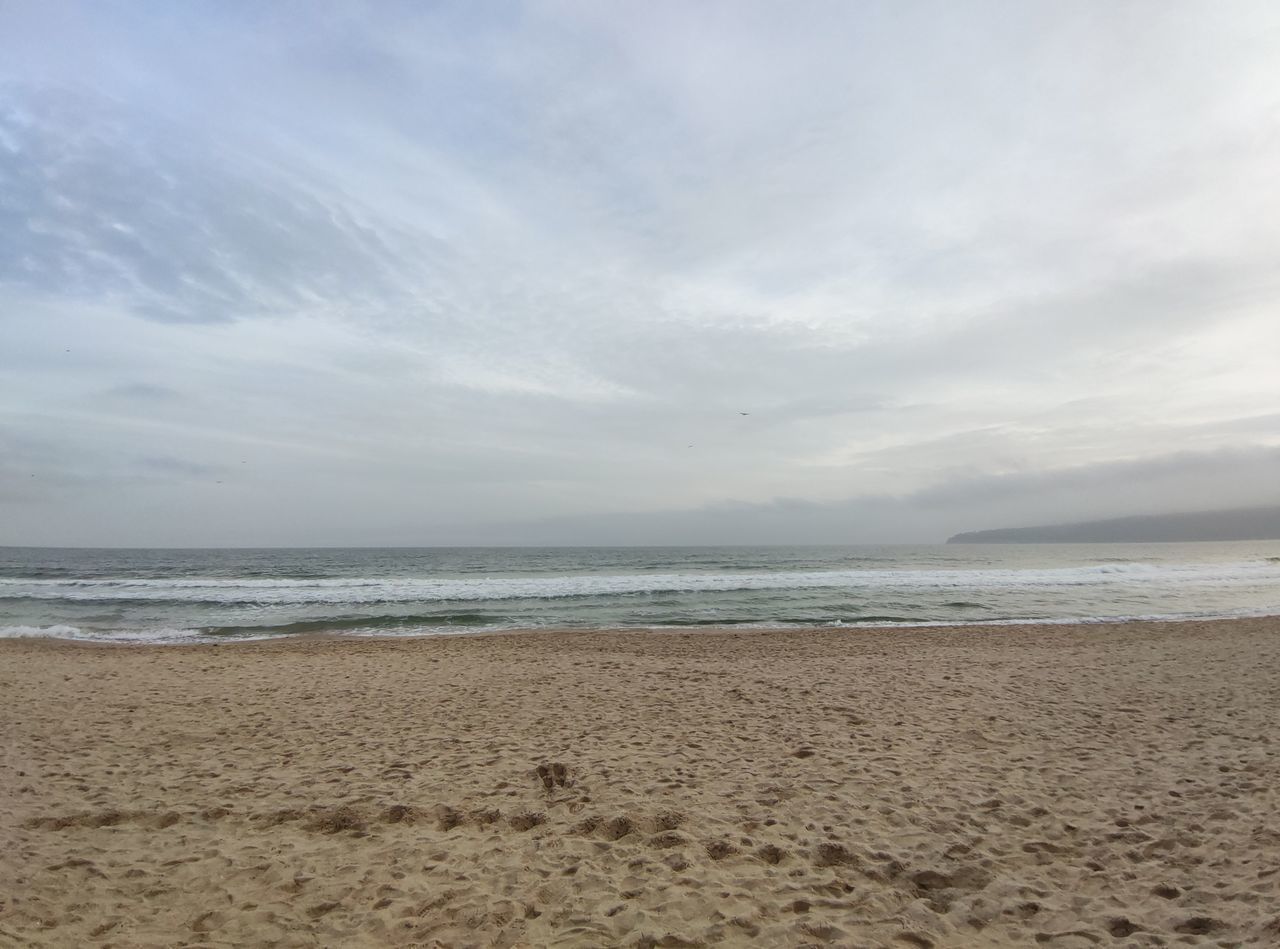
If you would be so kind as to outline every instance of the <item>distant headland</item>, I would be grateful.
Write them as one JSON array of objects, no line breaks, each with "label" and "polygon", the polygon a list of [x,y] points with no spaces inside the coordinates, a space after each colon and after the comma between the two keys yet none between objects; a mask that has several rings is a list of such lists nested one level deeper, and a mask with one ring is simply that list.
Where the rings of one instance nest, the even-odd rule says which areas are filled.
[{"label": "distant headland", "polygon": [[1136,516],[1067,524],[984,530],[956,534],[947,540],[948,544],[982,543],[1082,543],[1212,541],[1280,539],[1280,506],[1232,510]]}]

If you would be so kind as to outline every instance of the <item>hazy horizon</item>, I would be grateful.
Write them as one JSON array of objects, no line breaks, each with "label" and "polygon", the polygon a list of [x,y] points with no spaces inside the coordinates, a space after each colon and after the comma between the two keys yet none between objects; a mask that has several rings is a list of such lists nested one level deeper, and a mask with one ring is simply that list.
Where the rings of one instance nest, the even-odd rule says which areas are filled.
[{"label": "hazy horizon", "polygon": [[963,531],[1280,504],[1280,316],[1280,6],[1262,3],[1041,7],[970,2],[882,4],[434,4],[9,4],[0,9],[0,545],[109,547],[504,546],[934,543]]}]

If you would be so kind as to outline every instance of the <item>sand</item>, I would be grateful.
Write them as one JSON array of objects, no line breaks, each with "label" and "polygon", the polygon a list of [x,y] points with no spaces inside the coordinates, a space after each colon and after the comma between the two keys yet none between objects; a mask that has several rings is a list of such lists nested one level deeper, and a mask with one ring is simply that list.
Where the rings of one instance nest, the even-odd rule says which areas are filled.
[{"label": "sand", "polygon": [[0,793],[0,944],[50,946],[491,946],[1021,946],[1280,945],[1280,619],[1206,623],[747,633],[546,633],[390,641],[335,639],[201,647],[133,647],[26,641],[0,642]]}]

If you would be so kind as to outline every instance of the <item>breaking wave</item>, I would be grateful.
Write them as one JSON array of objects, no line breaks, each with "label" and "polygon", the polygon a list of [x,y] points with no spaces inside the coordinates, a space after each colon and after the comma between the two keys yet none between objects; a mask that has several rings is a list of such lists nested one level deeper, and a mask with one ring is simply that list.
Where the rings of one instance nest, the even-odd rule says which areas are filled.
[{"label": "breaking wave", "polygon": [[189,578],[157,579],[114,578],[84,579],[0,578],[0,600],[24,598],[107,603],[114,601],[222,604],[357,604],[538,599],[768,590],[861,589],[950,589],[954,590],[1073,587],[1139,581],[1145,586],[1154,583],[1224,585],[1253,583],[1270,578],[1280,579],[1280,564],[1255,561],[1226,564],[1176,564],[1115,563],[1054,569],[855,570],[600,575],[590,574],[548,577],[429,578]]}]

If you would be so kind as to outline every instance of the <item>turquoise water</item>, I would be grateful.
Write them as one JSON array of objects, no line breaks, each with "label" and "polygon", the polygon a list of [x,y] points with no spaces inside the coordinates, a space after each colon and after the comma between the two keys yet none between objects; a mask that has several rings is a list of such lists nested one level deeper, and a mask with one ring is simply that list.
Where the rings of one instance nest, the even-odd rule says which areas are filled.
[{"label": "turquoise water", "polygon": [[166,642],[236,639],[322,632],[392,635],[419,635],[519,628],[752,625],[863,625],[1216,617],[1280,613],[1280,541],[1186,544],[853,546],[847,547],[290,549],[236,550],[96,550],[0,548],[0,635]]}]

